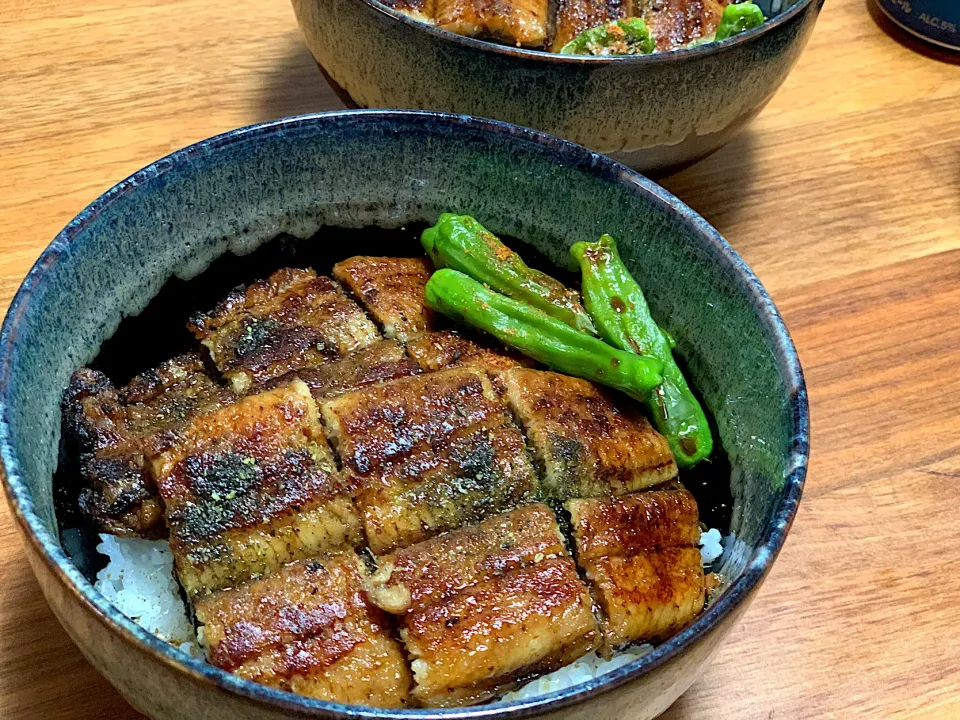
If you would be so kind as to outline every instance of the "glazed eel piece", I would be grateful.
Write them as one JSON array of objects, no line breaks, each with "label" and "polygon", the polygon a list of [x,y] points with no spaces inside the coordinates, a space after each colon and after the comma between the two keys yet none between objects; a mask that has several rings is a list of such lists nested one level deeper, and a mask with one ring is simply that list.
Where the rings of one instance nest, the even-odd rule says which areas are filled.
[{"label": "glazed eel piece", "polygon": [[610,650],[628,643],[658,641],[670,636],[688,624],[702,609],[705,598],[705,582],[698,543],[700,535],[697,505],[692,495],[683,489],[642,492],[615,498],[576,499],[567,501],[564,506],[570,514],[577,551],[577,560],[590,583],[603,614],[604,645]]},{"label": "glazed eel piece", "polygon": [[311,270],[285,268],[275,272],[267,279],[233,290],[212,312],[196,314],[188,325],[197,338],[209,351],[215,365],[238,393],[246,393],[288,372],[320,365],[342,358],[379,340],[380,334],[361,308],[347,296],[336,282]]},{"label": "glazed eel piece", "polygon": [[409,668],[385,614],[368,600],[362,584],[368,572],[362,560],[351,550],[290,563],[272,575],[197,599],[195,606],[196,619],[203,627],[203,637],[211,663],[247,679],[287,691],[338,702],[384,707],[403,707],[408,701],[411,682]]},{"label": "glazed eel piece", "polygon": [[534,499],[537,494],[537,479],[522,436],[485,372],[464,366],[368,386],[326,402],[322,406],[323,420],[349,483],[356,488],[356,503],[363,517],[369,547],[377,554],[412,544]]},{"label": "glazed eel piece", "polygon": [[[488,341],[461,334],[425,306],[423,289],[433,270],[428,259],[356,256],[334,265],[332,279],[311,271],[284,267],[265,280],[234,289],[212,312],[195,314],[189,327],[209,351],[214,364],[238,392],[247,393],[284,384],[296,376],[305,382],[319,402],[370,384],[456,366],[474,366],[501,370],[531,362]],[[360,301],[370,316],[384,329],[385,340],[360,306],[344,292],[344,288]]]},{"label": "glazed eel piece", "polygon": [[318,402],[366,385],[389,379],[417,374],[419,367],[395,340],[385,340],[360,306],[346,294],[340,284],[329,277],[319,276],[312,270],[284,268],[272,273],[267,279],[236,288],[209,313],[198,313],[191,318],[189,328],[209,351],[214,364],[238,392],[247,393],[284,385],[297,377],[305,382]]},{"label": "glazed eel piece", "polygon": [[436,12],[436,0],[383,0],[383,4],[390,8],[423,22],[432,23]]},{"label": "glazed eel piece", "polygon": [[643,19],[655,39],[657,51],[666,51],[681,48],[698,39],[713,35],[729,0],[632,0],[634,4],[632,14]]},{"label": "glazed eel piece", "polygon": [[599,646],[602,637],[592,610],[592,601],[565,546],[553,512],[543,504],[530,504],[378,558],[379,569],[368,582],[371,601],[400,618],[400,634],[409,655],[415,681],[413,696],[424,706],[442,707],[476,703],[513,688],[519,680],[555,670]]},{"label": "glazed eel piece", "polygon": [[549,24],[549,0],[438,0],[384,0],[387,6],[422,21],[427,22],[460,35],[488,38],[512,45],[537,48],[543,47],[546,41]]},{"label": "glazed eel piece", "polygon": [[604,497],[622,495],[651,487],[675,479],[678,470],[668,444],[632,403],[588,381],[557,373],[526,368],[513,368],[498,375],[506,399],[532,447],[541,477],[541,496],[561,502],[576,497]]},{"label": "glazed eel piece", "polygon": [[217,410],[195,418],[184,430],[176,444],[152,458],[152,468],[164,506],[176,573],[189,598],[194,599],[253,578],[275,573],[283,564],[347,548],[362,548],[364,541],[360,520],[352,501],[354,489],[338,471],[319,421],[317,405],[305,383],[295,379],[289,385],[249,396]]},{"label": "glazed eel piece", "polygon": [[191,353],[174,358],[136,377],[126,387],[118,388],[101,372],[84,367],[73,374],[62,403],[65,434],[71,454],[78,458],[81,487],[78,500],[81,512],[102,532],[123,536],[161,537],[165,535],[161,505],[147,458],[153,453],[175,443],[179,435],[194,416],[234,402],[236,395],[209,376],[199,355]]},{"label": "glazed eel piece", "polygon": [[533,364],[528,358],[497,345],[495,341],[452,329],[447,321],[427,307],[424,298],[424,289],[434,269],[429,259],[356,256],[334,265],[333,276],[357,298],[383,330],[385,335],[404,344],[408,354],[424,372],[429,372],[452,367],[470,366],[493,370]]}]

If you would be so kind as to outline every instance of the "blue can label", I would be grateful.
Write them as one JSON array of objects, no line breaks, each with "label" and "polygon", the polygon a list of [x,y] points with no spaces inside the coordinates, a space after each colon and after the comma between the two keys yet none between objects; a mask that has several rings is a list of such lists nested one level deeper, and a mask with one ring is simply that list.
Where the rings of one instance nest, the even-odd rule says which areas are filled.
[{"label": "blue can label", "polygon": [[938,44],[960,49],[960,0],[877,0],[881,8],[898,24],[910,31]]}]

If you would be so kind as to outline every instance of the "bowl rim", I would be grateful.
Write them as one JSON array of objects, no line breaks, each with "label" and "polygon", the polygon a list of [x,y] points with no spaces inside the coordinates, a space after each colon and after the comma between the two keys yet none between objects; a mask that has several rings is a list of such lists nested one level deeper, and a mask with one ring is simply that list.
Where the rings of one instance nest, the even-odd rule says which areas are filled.
[{"label": "bowl rim", "polygon": [[[213,690],[225,691],[306,717],[377,720],[393,718],[426,720],[491,718],[507,713],[519,719],[573,705],[622,685],[665,664],[719,625],[761,583],[779,552],[795,516],[803,488],[809,457],[809,412],[806,390],[798,355],[779,312],[754,273],[712,226],[669,192],[634,171],[593,151],[547,134],[498,121],[430,111],[349,110],[296,116],[242,127],[202,140],[155,161],[112,187],[81,211],[50,243],[27,274],[9,306],[0,333],[0,475],[9,506],[23,536],[38,558],[75,600],[124,643]],[[553,161],[622,185],[673,214],[699,235],[718,263],[723,264],[756,311],[788,393],[793,425],[781,500],[739,577],[693,623],[646,655],[591,681],[532,699],[452,709],[384,709],[337,703],[305,697],[255,684],[189,656],[135,624],[94,589],[42,523],[20,469],[19,453],[12,443],[9,416],[12,365],[16,350],[18,322],[28,309],[32,293],[81,232],[109,205],[175,168],[211,160],[217,152],[234,145],[287,135],[291,130],[344,123],[385,123],[404,121],[426,132],[432,128],[472,133],[505,142],[521,143],[548,154]]]},{"label": "bowl rim", "polygon": [[368,6],[379,14],[448,42],[457,43],[465,47],[494,55],[500,55],[520,59],[578,65],[630,64],[634,65],[657,64],[683,59],[703,57],[749,43],[755,38],[764,35],[806,11],[809,6],[816,3],[821,7],[825,0],[798,0],[791,6],[760,26],[721,41],[716,41],[690,48],[682,48],[643,55],[617,56],[597,56],[563,55],[546,51],[499,44],[494,42],[457,34],[422,21],[389,7],[380,0],[352,0]]}]

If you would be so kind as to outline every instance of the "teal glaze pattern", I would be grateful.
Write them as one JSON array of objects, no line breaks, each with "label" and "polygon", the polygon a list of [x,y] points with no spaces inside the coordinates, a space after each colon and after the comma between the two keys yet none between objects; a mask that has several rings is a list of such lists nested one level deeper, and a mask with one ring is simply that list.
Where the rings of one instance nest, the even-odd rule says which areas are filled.
[{"label": "teal glaze pattern", "polygon": [[[510,125],[458,116],[408,112],[347,112],[294,118],[233,131],[174,153],[118,184],[77,216],[46,249],[17,292],[0,332],[0,449],[6,494],[25,541],[27,557],[56,616],[89,660],[140,710],[154,719],[404,718],[581,717],[583,700],[598,717],[650,718],[663,711],[692,683],[747,604],[779,551],[799,502],[808,458],[808,411],[802,375],[792,343],[773,304],[750,269],[704,220],[655,184],[600,155],[552,137]],[[608,231],[619,239],[622,256],[645,288],[654,313],[676,339],[693,381],[714,413],[732,464],[737,544],[723,568],[728,581],[722,594],[695,623],[642,659],[584,685],[525,702],[441,711],[386,711],[311,700],[246,682],[187,656],[148,634],[115,610],[78,571],[58,544],[50,483],[57,456],[60,393],[73,369],[93,357],[123,316],[138,312],[170,276],[193,276],[224,252],[245,253],[281,232],[309,238],[322,226],[396,226],[415,221],[431,221],[445,211],[474,213],[493,231],[525,238],[557,263],[569,265],[568,247]]]},{"label": "teal glaze pattern", "polygon": [[688,50],[626,58],[580,58],[514,48],[457,36],[396,13],[374,0],[292,0],[308,48],[331,82],[360,107],[417,109],[452,112],[488,117],[538,129],[581,144],[641,170],[661,170],[690,163],[708,154],[735,136],[765,105],[785,79],[809,38],[823,0],[774,0],[762,3],[773,19],[760,28],[728,40]]}]

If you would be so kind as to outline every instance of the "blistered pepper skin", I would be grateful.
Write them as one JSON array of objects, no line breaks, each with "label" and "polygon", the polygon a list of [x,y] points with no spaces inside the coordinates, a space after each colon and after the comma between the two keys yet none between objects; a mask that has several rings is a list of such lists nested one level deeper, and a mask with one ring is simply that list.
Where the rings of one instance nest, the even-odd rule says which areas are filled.
[{"label": "blistered pepper skin", "polygon": [[534,307],[492,291],[463,273],[450,269],[440,269],[432,275],[425,288],[426,303],[434,310],[454,320],[468,324],[492,335],[502,342],[559,372],[593,381],[618,389],[635,398],[645,400],[662,382],[663,363],[659,360],[626,352],[571,327]]},{"label": "blistered pepper skin", "polygon": [[500,293],[529,304],[581,331],[596,334],[592,321],[580,302],[577,293],[550,276],[528,267],[517,253],[511,250],[473,218],[466,215],[442,214],[435,225],[422,233],[421,243],[436,266],[457,270]]},{"label": "blistered pepper skin", "polygon": [[714,40],[720,41],[763,25],[766,19],[760,7],[750,1],[726,6],[715,33]]},{"label": "blistered pepper skin", "polygon": [[615,347],[660,360],[663,364],[663,383],[645,399],[655,427],[666,437],[680,467],[690,467],[711,455],[713,444],[712,437],[704,411],[694,395],[672,355],[673,339],[659,327],[652,317],[640,287],[621,260],[613,237],[605,235],[596,243],[579,242],[571,248],[571,254],[582,270],[582,291],[585,305],[595,323],[602,338]]}]

